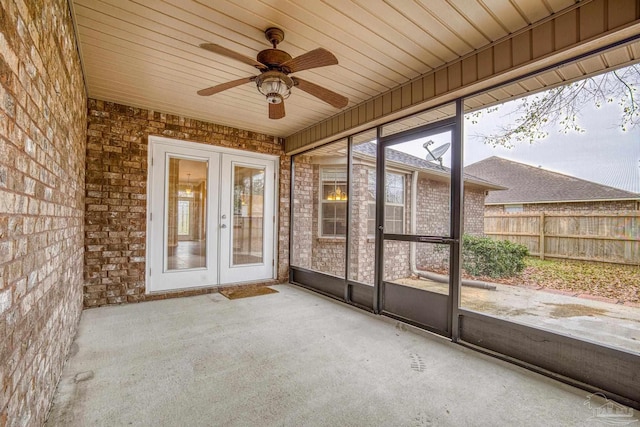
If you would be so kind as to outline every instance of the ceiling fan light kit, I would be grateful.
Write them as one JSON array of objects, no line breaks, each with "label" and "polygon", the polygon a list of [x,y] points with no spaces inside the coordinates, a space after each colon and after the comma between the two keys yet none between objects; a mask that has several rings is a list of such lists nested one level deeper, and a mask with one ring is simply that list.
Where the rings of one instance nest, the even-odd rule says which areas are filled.
[{"label": "ceiling fan light kit", "polygon": [[267,102],[270,104],[277,104],[282,102],[290,96],[291,92],[291,88],[294,84],[293,80],[284,73],[277,71],[268,71],[263,73],[256,78],[256,84],[259,91],[266,96]]},{"label": "ceiling fan light kit", "polygon": [[265,38],[272,44],[273,48],[263,50],[257,54],[256,61],[250,58],[219,45],[211,43],[204,43],[199,46],[207,50],[245,63],[254,67],[260,71],[260,75],[243,78],[203,89],[197,92],[200,96],[209,96],[254,80],[258,90],[266,98],[269,105],[269,119],[279,119],[285,117],[284,102],[291,94],[291,88],[295,86],[315,97],[337,108],[344,108],[348,103],[348,98],[330,90],[299,78],[288,76],[292,73],[314,68],[338,64],[337,58],[330,52],[322,48],[319,48],[293,58],[286,52],[275,48],[284,38],[284,32],[277,28],[270,28],[265,31]]}]

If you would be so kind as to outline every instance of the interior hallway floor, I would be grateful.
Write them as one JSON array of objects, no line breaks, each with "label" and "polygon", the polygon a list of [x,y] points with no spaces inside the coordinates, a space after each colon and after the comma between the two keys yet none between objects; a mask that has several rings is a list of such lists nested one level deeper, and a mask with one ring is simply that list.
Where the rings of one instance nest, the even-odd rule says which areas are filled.
[{"label": "interior hallway floor", "polygon": [[[345,305],[291,285],[277,285],[279,293],[234,300],[215,294],[84,310],[79,330],[55,397],[47,426],[127,425],[178,426],[490,426],[502,425],[541,426],[607,425],[609,419],[596,417],[606,401],[589,393],[482,354],[395,321]],[[630,425],[640,425],[637,414],[631,411]]]}]

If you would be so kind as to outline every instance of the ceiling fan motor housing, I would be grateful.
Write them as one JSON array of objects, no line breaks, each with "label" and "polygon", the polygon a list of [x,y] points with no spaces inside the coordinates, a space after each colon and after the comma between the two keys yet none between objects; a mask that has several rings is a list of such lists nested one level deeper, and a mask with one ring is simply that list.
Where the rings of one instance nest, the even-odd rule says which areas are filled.
[{"label": "ceiling fan motor housing", "polygon": [[271,68],[277,68],[282,64],[292,59],[292,58],[287,52],[277,49],[267,49],[258,53],[257,60]]}]

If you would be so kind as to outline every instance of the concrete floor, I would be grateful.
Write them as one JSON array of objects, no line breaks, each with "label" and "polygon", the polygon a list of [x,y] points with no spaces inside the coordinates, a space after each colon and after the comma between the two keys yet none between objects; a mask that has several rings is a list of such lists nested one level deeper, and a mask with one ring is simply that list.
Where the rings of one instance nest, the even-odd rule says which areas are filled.
[{"label": "concrete floor", "polygon": [[[504,425],[541,426],[607,425],[608,418],[596,417],[605,400],[594,396],[588,404],[588,393],[481,354],[397,322],[350,307],[290,285],[278,285],[279,293],[230,301],[218,294],[85,310],[72,353],[66,364],[47,426],[129,425],[176,426],[492,426]],[[630,411],[629,424],[639,425],[637,414]]]},{"label": "concrete floor", "polygon": [[[604,344],[640,354],[640,308],[555,293],[547,291],[493,283],[495,290],[487,290],[462,286],[461,291],[461,307],[493,316],[578,338]],[[434,292],[446,294],[449,285],[421,279],[401,279],[393,282]]]}]

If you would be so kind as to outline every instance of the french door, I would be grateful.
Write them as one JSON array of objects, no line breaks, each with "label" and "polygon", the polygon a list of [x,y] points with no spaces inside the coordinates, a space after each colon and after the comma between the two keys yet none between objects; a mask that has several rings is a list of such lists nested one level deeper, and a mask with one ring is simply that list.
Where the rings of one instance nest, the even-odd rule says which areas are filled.
[{"label": "french door", "polygon": [[151,164],[148,183],[149,209],[148,222],[147,291],[152,292],[183,289],[271,279],[275,277],[274,240],[275,206],[275,162],[274,157],[155,137],[150,139]]}]

